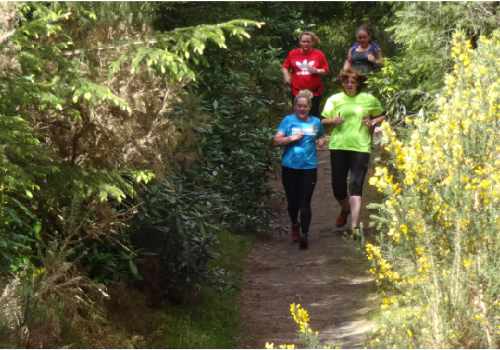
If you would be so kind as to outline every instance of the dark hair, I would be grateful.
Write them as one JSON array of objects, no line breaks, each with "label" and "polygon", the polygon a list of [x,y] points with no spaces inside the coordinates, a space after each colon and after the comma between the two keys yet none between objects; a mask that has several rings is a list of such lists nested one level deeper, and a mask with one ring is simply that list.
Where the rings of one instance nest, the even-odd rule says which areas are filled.
[{"label": "dark hair", "polygon": [[365,76],[361,74],[356,70],[351,68],[346,68],[348,69],[342,69],[337,77],[337,81],[341,84],[345,81],[350,77],[356,79],[356,80],[358,84],[358,93],[364,88],[365,84],[366,76]]},{"label": "dark hair", "polygon": [[305,35],[310,36],[314,45],[318,45],[320,43],[320,39],[319,38],[315,33],[308,31],[304,31],[299,34],[298,39],[300,41],[302,37],[303,36]]},{"label": "dark hair", "polygon": [[356,37],[360,31],[363,31],[367,33],[371,40],[372,38],[373,34],[371,30],[367,24],[361,24],[357,29],[355,33],[356,33]]}]

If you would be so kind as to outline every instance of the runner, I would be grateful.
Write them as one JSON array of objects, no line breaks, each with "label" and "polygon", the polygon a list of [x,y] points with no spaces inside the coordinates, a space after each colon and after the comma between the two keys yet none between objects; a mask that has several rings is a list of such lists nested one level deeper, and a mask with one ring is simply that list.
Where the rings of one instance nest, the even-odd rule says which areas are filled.
[{"label": "runner", "polygon": [[[316,140],[320,147],[325,143],[323,126],[318,118],[308,115],[311,108],[312,93],[306,89],[298,93],[294,101],[294,114],[287,115],[280,123],[273,140],[275,146],[285,146],[282,156],[282,181],[287,198],[288,210],[292,225],[291,233],[293,242],[300,241],[299,249],[307,249],[309,228],[312,216],[311,209],[311,202],[317,177],[317,162]],[[300,212],[300,225],[298,218]]]},{"label": "runner", "polygon": [[344,64],[344,69],[352,68],[362,75],[365,75],[379,68],[383,62],[382,52],[378,44],[371,40],[371,33],[369,29],[366,25],[361,25],[356,32],[356,38],[357,42],[352,45],[348,52],[347,58]]},{"label": "runner", "polygon": [[300,90],[306,89],[311,91],[314,96],[312,100],[312,105],[310,115],[319,117],[320,109],[320,103],[324,88],[321,77],[329,73],[329,66],[326,57],[322,51],[313,47],[321,42],[318,37],[312,32],[302,32],[299,36],[299,47],[290,51],[282,66],[283,77],[285,84],[291,85],[292,105],[294,104],[294,99]]},{"label": "runner", "polygon": [[[333,192],[342,209],[336,220],[336,227],[346,226],[348,215],[351,214],[351,229],[354,235],[359,234],[359,218],[361,206],[361,199],[364,180],[368,168],[371,149],[372,136],[373,128],[384,120],[383,109],[378,99],[370,94],[361,92],[361,82],[364,78],[352,69],[341,70],[339,77],[344,91],[328,98],[322,114],[326,118],[321,121],[327,128],[332,128],[329,145],[331,160],[331,170]],[[350,198],[347,192],[347,178],[350,172],[349,191]]]}]

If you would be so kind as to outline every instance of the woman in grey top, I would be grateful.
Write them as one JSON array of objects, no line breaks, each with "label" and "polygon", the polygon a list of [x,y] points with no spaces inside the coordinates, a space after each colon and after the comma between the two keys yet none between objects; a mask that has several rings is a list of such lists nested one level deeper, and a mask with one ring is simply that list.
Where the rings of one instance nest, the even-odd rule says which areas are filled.
[{"label": "woman in grey top", "polygon": [[352,45],[348,52],[348,55],[344,65],[344,69],[352,68],[362,75],[366,75],[371,72],[377,69],[382,65],[383,61],[381,50],[378,44],[371,40],[371,33],[366,25],[361,25],[356,32],[356,38],[357,42]]}]

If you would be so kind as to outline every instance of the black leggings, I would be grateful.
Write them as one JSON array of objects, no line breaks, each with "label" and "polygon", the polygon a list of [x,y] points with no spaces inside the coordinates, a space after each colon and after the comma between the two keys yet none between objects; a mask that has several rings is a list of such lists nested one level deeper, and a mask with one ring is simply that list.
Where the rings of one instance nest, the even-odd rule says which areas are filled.
[{"label": "black leggings", "polygon": [[361,196],[365,177],[368,169],[370,154],[362,152],[339,150],[330,150],[331,168],[331,176],[333,192],[335,197],[339,202],[347,198],[347,179],[348,173],[350,170],[349,192],[351,196]]},{"label": "black leggings", "polygon": [[317,178],[317,169],[294,169],[282,166],[282,181],[286,194],[288,205],[288,211],[292,224],[297,224],[299,211],[300,211],[300,222],[303,235],[308,233],[312,215],[311,205],[311,201]]},{"label": "black leggings", "polygon": [[[313,96],[312,100],[311,101],[311,109],[309,113],[309,115],[319,117],[317,118],[321,118],[320,113],[320,104],[322,96]],[[292,107],[294,106],[294,102],[295,96],[292,95],[291,97],[292,101]]]}]

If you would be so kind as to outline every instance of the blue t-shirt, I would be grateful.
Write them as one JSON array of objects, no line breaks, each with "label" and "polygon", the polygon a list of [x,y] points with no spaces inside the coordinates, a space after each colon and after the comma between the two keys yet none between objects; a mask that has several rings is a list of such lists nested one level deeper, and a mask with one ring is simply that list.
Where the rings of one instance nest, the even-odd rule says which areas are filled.
[{"label": "blue t-shirt", "polygon": [[277,131],[282,133],[286,136],[290,136],[302,132],[304,136],[299,140],[289,144],[284,149],[282,157],[282,165],[289,168],[298,169],[312,169],[317,168],[317,163],[316,140],[320,137],[324,135],[324,129],[319,118],[310,115],[306,121],[299,118],[294,114],[290,114],[284,118],[278,126]]}]

